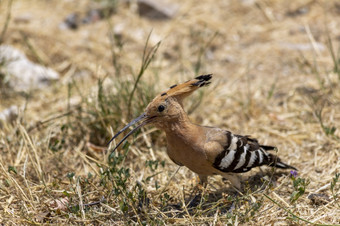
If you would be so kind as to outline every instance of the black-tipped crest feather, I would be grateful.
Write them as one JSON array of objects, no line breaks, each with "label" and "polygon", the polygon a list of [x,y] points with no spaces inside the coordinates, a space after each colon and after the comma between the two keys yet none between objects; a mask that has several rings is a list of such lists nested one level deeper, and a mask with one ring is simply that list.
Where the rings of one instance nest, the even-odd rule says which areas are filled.
[{"label": "black-tipped crest feather", "polygon": [[192,84],[193,86],[197,86],[201,87],[209,85],[212,82],[207,82],[212,78],[212,74],[209,74],[205,75],[201,75],[195,78],[196,80],[200,80],[198,81],[197,82]]}]

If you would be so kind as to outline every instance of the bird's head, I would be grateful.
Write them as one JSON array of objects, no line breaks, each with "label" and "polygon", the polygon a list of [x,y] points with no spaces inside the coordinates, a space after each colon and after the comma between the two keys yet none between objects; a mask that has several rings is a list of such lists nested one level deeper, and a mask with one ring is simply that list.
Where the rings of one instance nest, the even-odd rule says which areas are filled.
[{"label": "bird's head", "polygon": [[182,84],[176,85],[171,86],[169,90],[160,94],[153,99],[148,105],[143,113],[138,117],[134,119],[118,132],[114,136],[109,142],[109,143],[131,126],[139,122],[142,122],[128,133],[116,146],[113,150],[114,151],[118,148],[120,144],[124,142],[130,135],[143,126],[147,124],[154,124],[157,128],[163,129],[170,123],[175,122],[182,119],[185,115],[182,102],[184,98],[188,96],[193,92],[199,88],[210,84],[209,80],[213,77],[211,74],[199,76]]}]

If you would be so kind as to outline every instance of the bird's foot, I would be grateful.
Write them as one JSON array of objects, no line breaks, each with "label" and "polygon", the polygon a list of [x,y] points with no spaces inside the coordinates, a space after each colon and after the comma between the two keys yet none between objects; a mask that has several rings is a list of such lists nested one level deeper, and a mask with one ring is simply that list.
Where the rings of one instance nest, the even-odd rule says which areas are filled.
[{"label": "bird's foot", "polygon": [[188,203],[188,207],[195,207],[201,202],[203,194],[205,193],[208,184],[207,181],[207,176],[205,175],[199,175],[194,179],[195,181],[195,185],[189,199],[190,200]]},{"label": "bird's foot", "polygon": [[243,195],[244,187],[242,183],[241,184],[242,178],[240,176],[233,174],[224,174],[222,175],[224,179],[227,179],[230,183],[234,191],[235,190],[238,194]]}]

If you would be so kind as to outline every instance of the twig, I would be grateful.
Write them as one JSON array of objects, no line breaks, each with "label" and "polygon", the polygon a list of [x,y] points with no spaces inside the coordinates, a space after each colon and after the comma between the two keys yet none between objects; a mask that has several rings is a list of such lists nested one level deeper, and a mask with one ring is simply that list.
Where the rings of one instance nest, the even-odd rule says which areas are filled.
[{"label": "twig", "polygon": [[79,211],[80,209],[82,219],[85,220],[85,214],[83,202],[82,193],[80,185],[80,180],[78,176],[77,180],[76,189],[79,199]]},{"label": "twig", "polygon": [[11,12],[12,4],[13,0],[9,0],[8,3],[8,10],[6,20],[3,28],[1,32],[0,39],[0,44],[2,44],[3,43],[5,34],[8,28],[9,22],[11,18]]},{"label": "twig", "polygon": [[[82,204],[84,208],[85,207],[89,207],[102,204],[103,203],[107,201],[103,195],[102,198],[98,201],[93,202],[89,203]],[[78,204],[73,206],[72,205],[71,210],[72,208],[76,208],[78,207],[79,209],[80,205]]]},{"label": "twig", "polygon": [[32,150],[34,155],[35,161],[34,163],[33,161],[33,157],[31,157],[31,153],[29,153],[30,158],[32,158],[31,160],[35,167],[34,167],[38,176],[42,181],[43,179],[44,181],[42,168],[40,162],[40,157],[37,151],[36,147],[31,138],[28,134],[27,130],[21,125],[18,126],[23,137],[28,149],[29,146],[32,148],[27,150]]},{"label": "twig", "polygon": [[286,211],[286,212],[290,214],[294,217],[300,220],[313,225],[322,226],[335,226],[337,225],[322,224],[314,223],[307,220],[296,215],[289,210],[284,207],[274,200],[267,195],[265,194],[263,194],[263,195],[279,207]]},{"label": "twig", "polygon": [[178,167],[175,172],[171,175],[168,181],[168,182],[160,192],[157,197],[156,200],[159,199],[160,195],[166,190],[174,176],[175,176],[181,167],[182,166],[178,166]]},{"label": "twig", "polygon": [[151,62],[160,45],[161,42],[159,42],[154,46],[152,48],[149,52],[147,52],[147,48],[148,44],[152,31],[151,31],[148,36],[145,44],[142,58],[142,62],[141,67],[136,80],[133,88],[130,94],[128,101],[128,115],[130,118],[131,114],[131,107],[133,96],[137,88],[137,86],[142,76],[147,68]]},{"label": "twig", "polygon": [[73,113],[72,109],[71,111],[68,111],[68,112],[57,115],[44,120],[36,122],[35,125],[30,126],[27,130],[27,132],[30,132],[35,129],[38,128],[44,124],[45,124],[51,121],[67,116],[72,114]]},{"label": "twig", "polygon": [[88,207],[98,205],[102,203],[106,202],[106,200],[104,196],[100,199],[102,200],[96,201],[91,203],[83,204],[84,207]]},{"label": "twig", "polygon": [[31,42],[28,36],[28,35],[24,34],[26,33],[22,31],[19,33],[22,35],[24,42],[29,50],[30,50],[32,54],[36,59],[39,63],[45,66],[49,65],[48,64],[48,63],[44,61],[46,60],[43,60],[41,56],[40,56],[35,48]]}]

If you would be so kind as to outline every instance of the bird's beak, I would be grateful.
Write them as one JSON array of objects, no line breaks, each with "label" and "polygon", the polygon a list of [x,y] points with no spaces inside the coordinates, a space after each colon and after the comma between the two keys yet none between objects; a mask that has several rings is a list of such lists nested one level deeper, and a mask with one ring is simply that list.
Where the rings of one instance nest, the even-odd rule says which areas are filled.
[{"label": "bird's beak", "polygon": [[116,146],[112,151],[112,153],[127,139],[130,135],[143,126],[151,122],[155,117],[149,117],[144,113],[138,117],[134,119],[129,123],[122,129],[114,135],[112,139],[109,141],[107,145],[108,145],[117,137],[123,132],[131,126],[141,121],[143,121],[142,123],[137,126],[127,134],[123,137],[123,138]]}]

